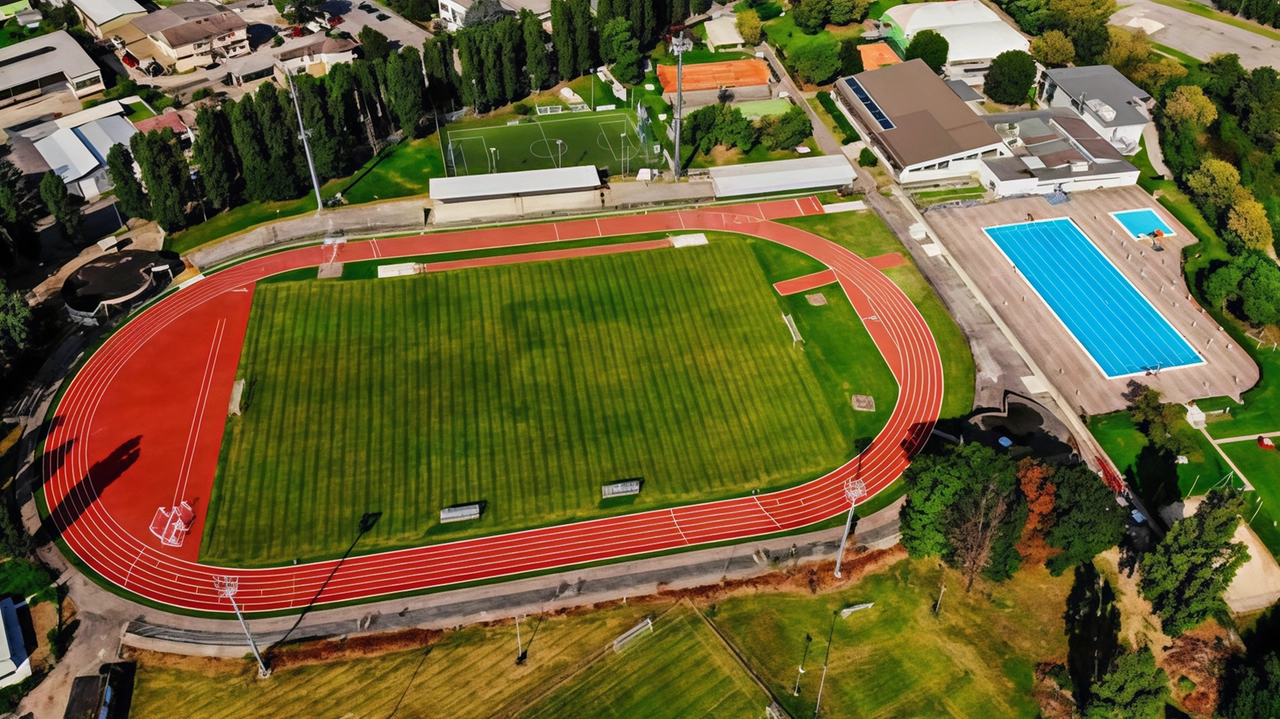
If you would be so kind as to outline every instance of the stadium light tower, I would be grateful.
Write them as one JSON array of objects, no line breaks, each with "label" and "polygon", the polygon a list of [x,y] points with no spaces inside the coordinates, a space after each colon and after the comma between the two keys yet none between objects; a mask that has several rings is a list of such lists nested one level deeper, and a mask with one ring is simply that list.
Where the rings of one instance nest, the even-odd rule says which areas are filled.
[{"label": "stadium light tower", "polygon": [[845,527],[838,555],[834,574],[835,578],[841,578],[841,565],[843,557],[855,514],[857,500],[866,495],[867,491],[865,485],[861,479],[855,478],[850,478],[845,480],[844,492],[851,505]]},{"label": "stadium light tower", "polygon": [[295,85],[292,78],[292,74],[286,67],[280,66],[287,78],[297,117],[301,139],[311,178],[317,202],[317,214],[323,210],[323,201],[316,171],[309,146],[308,138],[312,132],[305,128],[300,109],[300,103]]},{"label": "stadium light tower", "polygon": [[686,38],[682,30],[681,34],[672,38],[670,51],[677,57],[677,97],[674,122],[674,134],[675,154],[674,163],[676,180],[681,176],[681,164],[680,149],[682,118],[682,54],[692,49],[694,44],[692,38]]},{"label": "stadium light tower", "polygon": [[229,576],[214,576],[213,579],[215,588],[219,596],[225,598],[230,602],[246,636],[253,655],[259,667],[259,677],[264,679],[269,677],[271,672],[264,662],[238,605],[234,598],[238,590],[238,578]]}]

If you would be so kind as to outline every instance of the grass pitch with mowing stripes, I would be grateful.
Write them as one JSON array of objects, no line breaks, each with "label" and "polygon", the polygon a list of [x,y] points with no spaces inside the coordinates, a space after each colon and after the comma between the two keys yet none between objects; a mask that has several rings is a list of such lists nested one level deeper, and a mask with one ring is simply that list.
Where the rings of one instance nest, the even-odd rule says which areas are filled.
[{"label": "grass pitch with mowing stripes", "polygon": [[[283,282],[258,286],[240,366],[248,387],[244,414],[229,421],[201,550],[202,561],[249,566],[337,556],[351,543],[361,514],[381,510],[382,519],[357,547],[362,553],[730,496],[793,484],[833,468],[850,454],[849,417],[836,418],[842,400],[816,375],[807,352],[793,348],[778,299],[749,243],[727,240],[704,246],[377,280]],[[600,484],[638,476],[644,479],[643,493],[629,504],[601,506]],[[484,518],[475,522],[439,525],[440,508],[463,502],[485,502]],[[884,366],[879,356],[863,353],[867,366]]]},{"label": "grass pitch with mowing stripes", "polygon": [[566,113],[526,118],[516,125],[452,124],[444,128],[442,148],[449,175],[467,175],[580,166],[609,167],[609,175],[630,174],[646,167],[657,167],[663,163],[661,153],[653,154],[653,145],[660,142],[651,135],[641,141],[635,111],[622,110],[602,113]]}]

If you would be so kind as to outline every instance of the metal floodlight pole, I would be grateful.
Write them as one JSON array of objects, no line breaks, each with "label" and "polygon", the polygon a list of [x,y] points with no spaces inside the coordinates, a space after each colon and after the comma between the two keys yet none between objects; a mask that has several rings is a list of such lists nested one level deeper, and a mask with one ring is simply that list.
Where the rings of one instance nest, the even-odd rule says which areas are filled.
[{"label": "metal floodlight pole", "polygon": [[265,664],[261,656],[241,611],[234,597],[238,589],[238,578],[222,576],[214,576],[215,589],[220,596],[226,598],[230,602],[248,641],[252,653],[259,667],[259,677],[264,679],[270,676],[271,672]]},{"label": "metal floodlight pole", "polygon": [[849,511],[838,555],[834,574],[835,578],[841,578],[841,566],[843,557],[855,514],[857,500],[866,495],[867,491],[865,485],[861,479],[852,478],[845,481],[844,492],[851,505]]},{"label": "metal floodlight pole", "polygon": [[308,137],[310,133],[304,126],[300,108],[300,103],[294,82],[291,73],[282,65],[285,74],[287,78],[299,126],[300,136],[317,200],[317,214],[323,210],[323,201],[316,171],[309,146]]},{"label": "metal floodlight pole", "polygon": [[683,53],[693,48],[693,40],[686,38],[682,35],[672,39],[671,52],[677,56],[677,93],[674,122],[675,170],[675,178],[678,179],[682,175],[680,150],[682,119],[682,68],[683,64],[682,57]]}]

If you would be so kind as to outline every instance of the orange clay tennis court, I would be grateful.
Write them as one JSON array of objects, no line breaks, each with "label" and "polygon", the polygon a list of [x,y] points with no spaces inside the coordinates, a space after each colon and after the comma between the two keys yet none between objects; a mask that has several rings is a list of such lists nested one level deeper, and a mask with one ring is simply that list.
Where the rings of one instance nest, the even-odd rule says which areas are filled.
[{"label": "orange clay tennis court", "polygon": [[[741,60],[685,65],[683,69],[683,90],[690,91],[717,89],[723,87],[742,87],[764,85],[770,81],[769,66],[761,59],[745,59]],[[657,69],[658,76],[665,92],[676,92],[677,68],[672,65],[659,65]]]}]

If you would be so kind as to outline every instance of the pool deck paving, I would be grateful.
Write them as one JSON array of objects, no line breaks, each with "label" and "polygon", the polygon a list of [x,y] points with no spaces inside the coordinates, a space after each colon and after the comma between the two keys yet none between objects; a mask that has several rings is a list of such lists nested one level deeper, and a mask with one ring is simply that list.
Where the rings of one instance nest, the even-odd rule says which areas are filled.
[{"label": "pool deck paving", "polygon": [[[1167,401],[1186,402],[1199,398],[1225,395],[1237,398],[1259,380],[1259,370],[1247,355],[1190,296],[1180,269],[1181,248],[1194,243],[1195,237],[1138,187],[1073,193],[1068,203],[1051,207],[1041,196],[970,207],[931,211],[925,216],[947,252],[971,275],[1003,321],[1007,323],[1066,401],[1082,414],[1101,414],[1122,409],[1128,404],[1123,396],[1130,381],[1137,381],[1159,390]],[[1070,332],[984,233],[984,228],[1028,221],[1028,217],[1037,221],[1070,216],[1096,246],[1206,361],[1202,364],[1127,377],[1107,378]],[[1108,213],[1151,207],[1177,234],[1162,240],[1164,252],[1154,252],[1149,243],[1135,242]]]}]

